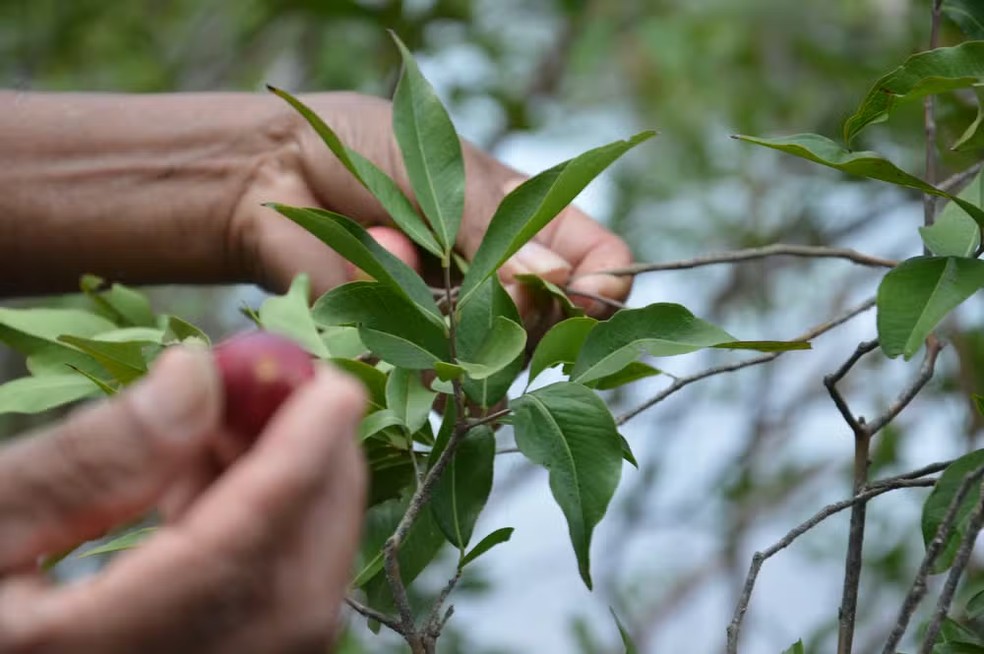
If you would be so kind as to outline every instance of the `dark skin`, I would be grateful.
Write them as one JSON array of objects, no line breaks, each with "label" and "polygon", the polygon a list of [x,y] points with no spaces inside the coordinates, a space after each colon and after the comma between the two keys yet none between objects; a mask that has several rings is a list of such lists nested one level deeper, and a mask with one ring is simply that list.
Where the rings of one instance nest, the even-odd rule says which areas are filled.
[{"label": "dark skin", "polygon": [[[209,355],[191,348],[173,348],[163,355],[146,379],[110,400],[75,411],[63,422],[0,448],[0,652],[237,652],[323,652],[333,636],[358,542],[367,476],[354,436],[366,400],[361,386],[327,367],[288,400],[250,451],[225,470],[215,468],[216,444],[223,440],[221,388]],[[250,282],[282,292],[297,273],[308,272],[318,294],[350,279],[353,273],[334,252],[262,204],[268,201],[328,208],[375,227],[389,224],[379,205],[334,159],[314,133],[278,98],[250,94],[98,95],[0,93],[0,297],[72,291],[85,271],[130,284]],[[529,320],[539,313],[511,276],[527,271],[619,301],[629,292],[629,280],[603,275],[583,275],[630,263],[626,244],[575,208],[569,208],[504,267],[501,276]],[[97,535],[155,507],[162,509],[166,525],[141,547],[119,557],[98,576],[66,587],[52,587],[35,571],[38,558]],[[410,191],[390,127],[390,104],[348,92],[302,96],[351,147],[367,156]],[[523,177],[466,142],[466,208],[456,248],[467,257],[475,253],[498,201]],[[581,298],[589,313],[604,315],[606,307]]]}]

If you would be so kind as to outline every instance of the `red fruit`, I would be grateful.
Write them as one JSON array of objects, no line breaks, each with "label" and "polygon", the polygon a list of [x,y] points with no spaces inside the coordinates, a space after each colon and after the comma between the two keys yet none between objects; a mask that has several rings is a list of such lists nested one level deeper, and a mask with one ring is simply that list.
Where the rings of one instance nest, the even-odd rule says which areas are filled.
[{"label": "red fruit", "polygon": [[259,436],[268,421],[279,407],[296,388],[313,377],[315,369],[310,355],[291,340],[268,332],[256,331],[233,337],[214,347],[214,358],[219,369],[225,390],[225,419],[227,426],[251,442]]}]

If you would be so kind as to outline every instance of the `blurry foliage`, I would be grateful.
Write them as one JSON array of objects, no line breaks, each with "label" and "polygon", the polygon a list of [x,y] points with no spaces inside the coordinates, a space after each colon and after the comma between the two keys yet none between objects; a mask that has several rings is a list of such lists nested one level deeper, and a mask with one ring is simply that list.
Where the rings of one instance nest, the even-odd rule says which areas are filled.
[{"label": "blurry foliage", "polygon": [[[928,44],[929,3],[918,0],[581,0],[137,0],[0,0],[0,86],[19,89],[142,92],[258,89],[264,81],[294,90],[352,89],[384,96],[396,77],[398,60],[384,29],[395,29],[425,64],[443,68],[439,88],[465,132],[494,152],[524,136],[565,137],[576,127],[605,139],[606,120],[626,134],[635,126],[660,129],[659,141],[613,172],[604,218],[628,239],[641,259],[654,260],[785,240],[832,245],[848,242],[869,228],[905,196],[734,143],[727,135],[815,132],[833,136],[874,79]],[[742,380],[762,406],[736,462],[715,475],[709,515],[723,536],[729,574],[744,575],[746,544],[737,530],[825,472],[846,480],[847,462],[827,461],[825,466],[777,457],[776,434],[789,426],[791,411],[804,412],[816,394],[785,406],[767,406],[771,376],[747,374]],[[735,267],[725,276],[706,277],[710,310],[733,311],[744,318],[784,304],[791,294],[782,274],[815,264],[780,260]],[[875,148],[909,171],[922,171],[921,104],[916,103],[864,134],[857,146]],[[984,391],[984,343],[977,333],[954,339],[960,365],[947,364],[937,390],[966,394]],[[870,573],[888,587],[904,584],[917,552],[896,527],[872,553]],[[633,491],[622,496],[626,540],[643,520],[652,489],[659,489],[659,455],[645,461]],[[953,143],[977,114],[973,95],[949,94],[937,99],[940,143]],[[617,601],[629,592],[619,586],[617,561],[609,583],[619,615],[645,632],[670,615],[655,597],[628,610]],[[907,438],[903,425],[882,436],[874,453],[875,468],[890,470]],[[810,651],[828,651],[831,622],[804,636]],[[601,651],[590,625],[577,619],[572,623],[582,648]],[[967,154],[946,153],[942,176],[967,165]],[[670,584],[652,584],[643,571],[630,583],[656,595]],[[214,302],[202,301],[199,313],[182,309],[177,313],[218,326],[202,315]],[[955,26],[946,21],[940,44],[961,40]],[[701,391],[713,401],[733,391],[711,384]],[[982,424],[970,410],[966,438],[973,439]],[[840,193],[856,199],[848,210],[830,203]],[[468,640],[448,645],[447,651],[478,651]],[[821,548],[825,557],[841,557],[842,542]],[[827,280],[828,285],[849,288],[856,276]],[[886,257],[898,239],[876,239]],[[913,221],[906,251],[918,247]],[[791,525],[804,511],[779,513]],[[663,414],[664,426],[683,418]],[[891,395],[873,388],[877,400]],[[832,287],[835,303],[845,299]]]}]

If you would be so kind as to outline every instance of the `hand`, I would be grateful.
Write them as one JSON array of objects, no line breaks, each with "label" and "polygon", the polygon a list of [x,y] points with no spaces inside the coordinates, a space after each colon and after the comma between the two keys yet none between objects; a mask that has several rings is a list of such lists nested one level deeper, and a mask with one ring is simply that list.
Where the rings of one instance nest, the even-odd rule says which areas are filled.
[{"label": "hand", "polygon": [[[348,279],[336,255],[301,229],[260,204],[271,201],[300,206],[322,206],[361,221],[366,226],[390,224],[382,208],[328,150],[314,131],[298,117],[290,131],[296,136],[290,146],[269,152],[233,211],[231,233],[239,236],[234,245],[246,253],[240,258],[257,264],[251,275],[267,288],[284,289],[298,272],[311,273],[315,289],[319,294]],[[507,263],[500,274],[524,315],[531,311],[530,300],[512,280],[516,273],[533,273],[565,286],[573,276],[628,265],[632,257],[625,243],[575,207],[569,207]],[[411,198],[412,193],[391,127],[391,104],[386,100],[349,93],[330,93],[305,96],[301,98],[327,121],[347,145],[367,157],[393,177]],[[524,179],[522,175],[469,144],[463,143],[467,184],[464,215],[456,246],[469,259],[480,245],[490,220],[501,199]],[[571,282],[572,288],[616,300],[624,299],[631,284],[630,278],[597,275],[577,278]],[[610,307],[584,296],[574,296],[573,300],[598,317],[610,313]],[[399,232],[399,237],[409,246],[409,240]]]},{"label": "hand", "polygon": [[[176,348],[165,353],[147,378],[110,401],[86,408],[44,433],[20,439],[0,451],[0,652],[113,653],[324,652],[329,645],[359,539],[366,475],[354,436],[366,400],[359,384],[327,367],[286,401],[251,451],[217,479],[209,466],[211,445],[220,432],[221,396],[218,377],[206,353]],[[32,569],[39,555],[60,550],[141,514],[160,501],[166,503],[167,524],[136,549],[118,556],[99,576],[62,587],[50,587]]]}]

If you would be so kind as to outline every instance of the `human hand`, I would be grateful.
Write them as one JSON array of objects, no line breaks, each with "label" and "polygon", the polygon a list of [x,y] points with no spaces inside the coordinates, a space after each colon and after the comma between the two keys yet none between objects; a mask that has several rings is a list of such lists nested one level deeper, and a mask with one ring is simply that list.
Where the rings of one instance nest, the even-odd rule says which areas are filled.
[{"label": "human hand", "polygon": [[[354,436],[366,400],[361,385],[325,367],[285,402],[252,449],[221,475],[210,467],[214,441],[222,435],[220,381],[207,353],[177,348],[167,351],[145,380],[110,400],[75,413],[62,424],[0,448],[0,652],[113,653],[324,652],[330,641],[358,542],[367,478]],[[37,557],[100,535],[111,527],[139,515],[161,502],[168,522],[139,547],[118,557],[97,577],[54,588],[33,570]]]},{"label": "human hand", "polygon": [[[231,233],[239,236],[234,246],[245,252],[241,259],[256,264],[251,276],[268,288],[284,290],[296,273],[308,271],[318,294],[349,279],[339,257],[300,228],[261,204],[272,201],[295,206],[322,206],[351,217],[368,227],[391,225],[381,206],[330,153],[315,132],[298,117],[289,132],[294,135],[288,146],[268,153],[233,211]],[[631,278],[584,274],[627,265],[632,259],[626,243],[572,205],[505,264],[499,274],[527,319],[534,312],[529,295],[512,279],[516,274],[531,273],[590,294],[621,301],[628,294]],[[302,96],[302,100],[324,118],[347,145],[370,159],[396,180],[411,198],[410,186],[391,127],[391,103],[382,99],[350,93],[325,93]],[[489,222],[501,199],[525,178],[467,142],[463,146],[467,185],[463,220],[457,241],[458,250],[470,259],[480,245]],[[572,299],[598,318],[610,313],[610,306],[576,294]],[[381,234],[401,252],[411,247],[410,240],[393,228]]]}]

